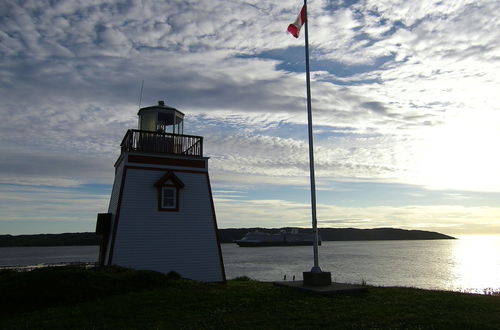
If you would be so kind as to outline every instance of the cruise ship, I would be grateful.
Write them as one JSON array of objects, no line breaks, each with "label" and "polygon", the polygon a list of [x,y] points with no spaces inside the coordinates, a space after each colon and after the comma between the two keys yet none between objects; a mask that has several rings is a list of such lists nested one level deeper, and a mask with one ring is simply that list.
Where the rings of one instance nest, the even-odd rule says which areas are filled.
[{"label": "cruise ship", "polygon": [[[310,233],[299,233],[298,229],[293,229],[290,231],[282,230],[278,233],[274,234],[258,231],[253,231],[248,233],[241,239],[234,242],[241,247],[253,247],[276,246],[296,246],[313,245],[314,241],[314,234]],[[322,238],[318,237],[318,245],[321,245],[321,239]]]}]

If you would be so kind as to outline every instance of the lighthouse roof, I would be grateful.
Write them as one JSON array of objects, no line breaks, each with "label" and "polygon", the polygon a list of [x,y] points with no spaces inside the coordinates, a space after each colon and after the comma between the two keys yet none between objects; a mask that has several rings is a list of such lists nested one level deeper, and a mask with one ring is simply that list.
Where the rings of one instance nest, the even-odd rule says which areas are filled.
[{"label": "lighthouse roof", "polygon": [[157,105],[152,106],[144,107],[139,110],[138,115],[140,115],[142,111],[147,112],[154,110],[152,111],[167,112],[171,113],[170,112],[174,111],[178,113],[183,117],[184,115],[185,114],[175,108],[165,105],[164,101],[159,101]]}]

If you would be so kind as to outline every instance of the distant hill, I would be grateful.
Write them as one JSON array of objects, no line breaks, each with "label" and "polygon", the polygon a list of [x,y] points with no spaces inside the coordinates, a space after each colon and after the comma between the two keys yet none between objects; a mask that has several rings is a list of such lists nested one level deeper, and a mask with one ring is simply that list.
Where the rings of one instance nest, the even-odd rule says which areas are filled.
[{"label": "distant hill", "polygon": [[[442,239],[456,239],[453,237],[435,232],[416,230],[407,230],[392,228],[358,229],[352,228],[320,228],[319,232],[323,241],[350,241],[373,240],[419,240]],[[94,233],[88,231],[83,233],[46,234],[26,235],[0,235],[0,247],[31,246],[61,246],[84,245],[99,245],[99,237]],[[219,229],[220,239],[222,243],[231,243],[241,238],[247,233],[251,231],[257,230],[270,233],[275,233],[281,230],[277,228],[270,229],[264,228],[229,228],[227,229]],[[311,232],[311,229],[297,228],[301,232]],[[281,229],[292,229],[291,227]]]},{"label": "distant hill", "polygon": [[[372,240],[419,240],[442,239],[456,239],[453,237],[435,232],[416,230],[407,230],[392,228],[358,229],[352,228],[320,228],[319,233],[323,241],[349,241]],[[251,231],[257,230],[270,233],[277,233],[280,229],[252,228],[239,228],[235,229],[232,228],[228,229],[219,229],[221,242],[225,243],[229,243],[242,238],[247,233]],[[312,232],[312,229],[308,229],[298,228],[300,232]],[[281,229],[290,229],[292,228],[290,227]]]},{"label": "distant hill", "polygon": [[84,245],[99,245],[99,237],[95,233],[87,232],[82,233],[74,233],[52,234],[19,235],[0,235],[0,247],[29,246],[61,246]]}]

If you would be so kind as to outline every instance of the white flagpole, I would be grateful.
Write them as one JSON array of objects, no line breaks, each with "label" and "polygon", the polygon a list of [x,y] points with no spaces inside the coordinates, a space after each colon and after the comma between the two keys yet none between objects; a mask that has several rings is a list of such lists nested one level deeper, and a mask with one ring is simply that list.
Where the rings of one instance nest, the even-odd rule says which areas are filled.
[{"label": "white flagpole", "polygon": [[306,78],[307,100],[308,122],[309,152],[310,174],[311,202],[312,222],[312,226],[314,234],[314,242],[313,246],[314,260],[314,265],[311,270],[311,272],[316,273],[322,272],[319,266],[318,251],[318,240],[319,238],[317,225],[316,206],[316,193],[315,182],[314,159],[313,136],[312,121],[311,96],[310,79],[309,56],[308,29],[307,0],[304,0],[305,20],[305,47],[306,69]]}]

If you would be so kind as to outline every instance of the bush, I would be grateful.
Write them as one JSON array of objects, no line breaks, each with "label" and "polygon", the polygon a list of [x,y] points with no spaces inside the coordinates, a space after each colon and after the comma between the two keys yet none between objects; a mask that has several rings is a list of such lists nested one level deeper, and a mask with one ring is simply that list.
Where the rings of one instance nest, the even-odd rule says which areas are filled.
[{"label": "bush", "polygon": [[29,311],[50,306],[62,304],[69,304],[91,300],[101,297],[129,292],[156,288],[162,286],[167,285],[168,281],[175,280],[160,273],[151,271],[141,271],[118,267],[103,267],[88,269],[69,266],[65,267],[49,267],[37,269],[27,272],[20,272],[9,270],[0,271],[0,292],[2,292],[2,299],[0,299],[0,315],[5,313],[25,311]]},{"label": "bush", "polygon": [[241,276],[237,277],[231,280],[236,281],[252,281],[254,280],[247,276]]},{"label": "bush", "polygon": [[181,275],[178,273],[174,271],[171,271],[167,274],[167,278],[171,280],[178,280],[182,279]]}]

